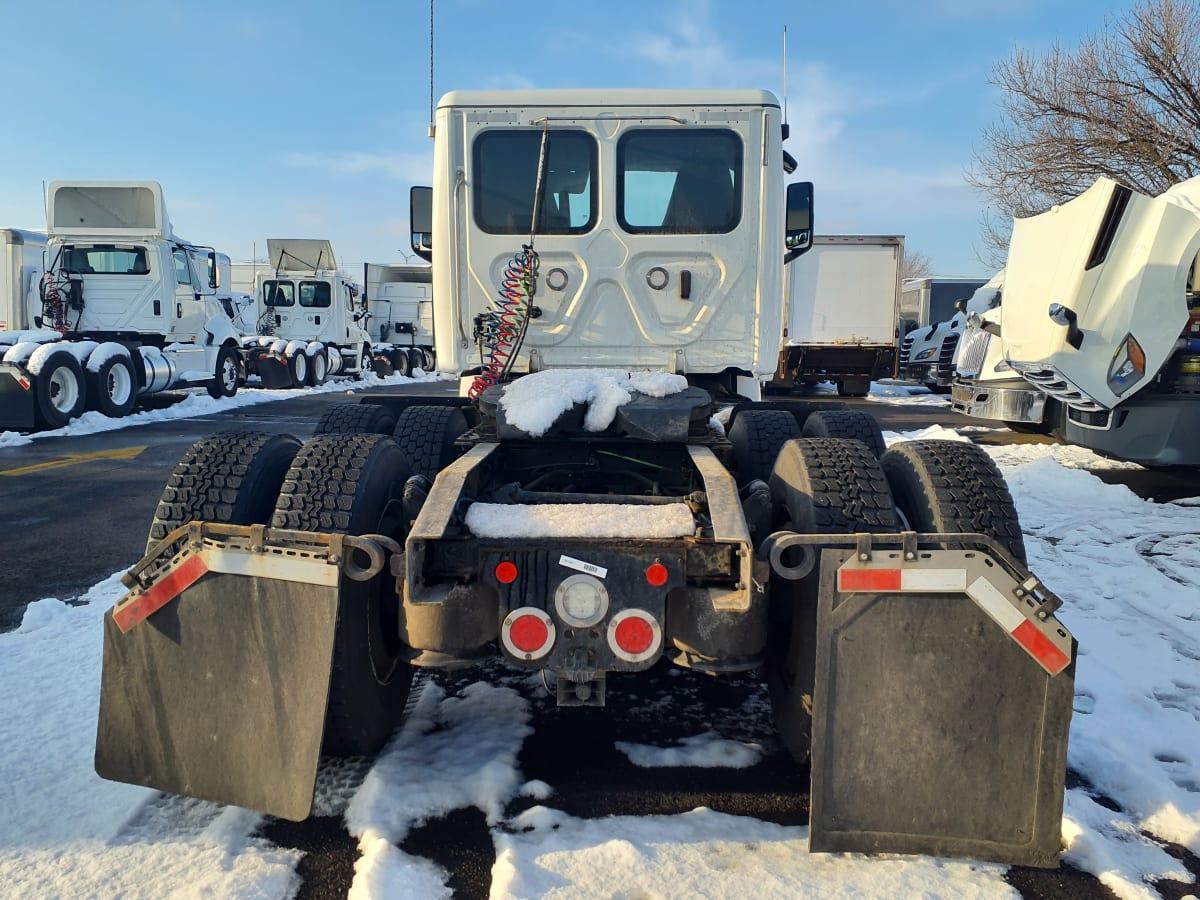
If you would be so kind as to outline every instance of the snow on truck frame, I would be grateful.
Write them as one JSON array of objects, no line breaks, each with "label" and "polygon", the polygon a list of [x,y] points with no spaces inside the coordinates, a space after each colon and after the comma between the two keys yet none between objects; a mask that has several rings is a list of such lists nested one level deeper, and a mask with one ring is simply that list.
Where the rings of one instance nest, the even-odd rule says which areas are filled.
[{"label": "snow on truck frame", "polygon": [[114,418],[130,413],[138,395],[182,386],[205,385],[215,398],[236,393],[238,368],[237,337],[227,312],[230,265],[228,257],[178,238],[173,232],[159,184],[152,182],[56,182],[47,186],[47,240],[45,272],[24,302],[14,302],[18,317],[0,337],[0,428],[57,428],[91,408]]},{"label": "snow on truck frame", "polygon": [[718,676],[751,671],[766,678],[783,745],[812,771],[811,848],[962,855],[1042,866],[1057,864],[1076,646],[1054,613],[1060,603],[1028,570],[1012,500],[992,461],[969,443],[913,442],[886,452],[875,420],[832,404],[742,402],[731,410],[728,434],[712,425],[713,391],[752,390],[776,365],[785,263],[811,246],[812,184],[786,182],[779,103],[767,92],[582,91],[449,93],[437,107],[434,186],[412,193],[413,246],[433,261],[438,362],[465,379],[467,398],[395,398],[331,407],[308,442],[266,433],[220,433],[185,453],[163,492],[144,557],[124,578],[130,591],[106,617],[96,768],[102,776],[302,819],[309,814],[320,756],[375,753],[402,719],[414,667],[459,667],[490,658],[553,677],[561,707],[619,703],[605,676],[670,663]]}]

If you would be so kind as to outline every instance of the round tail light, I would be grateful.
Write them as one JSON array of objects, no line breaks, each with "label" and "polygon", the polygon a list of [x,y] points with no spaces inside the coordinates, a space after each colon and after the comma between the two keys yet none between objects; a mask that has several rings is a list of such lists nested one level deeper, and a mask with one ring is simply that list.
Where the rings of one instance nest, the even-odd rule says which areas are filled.
[{"label": "round tail light", "polygon": [[650,614],[642,610],[633,609],[622,611],[613,616],[608,626],[608,642],[615,655],[628,662],[641,662],[651,658],[658,652],[662,642],[662,632],[657,620]]},{"label": "round tail light", "polygon": [[553,621],[547,613],[534,607],[522,607],[510,612],[504,621],[501,630],[501,639],[506,649],[517,659],[532,660],[538,659],[546,655],[552,647],[555,639],[555,627]]}]

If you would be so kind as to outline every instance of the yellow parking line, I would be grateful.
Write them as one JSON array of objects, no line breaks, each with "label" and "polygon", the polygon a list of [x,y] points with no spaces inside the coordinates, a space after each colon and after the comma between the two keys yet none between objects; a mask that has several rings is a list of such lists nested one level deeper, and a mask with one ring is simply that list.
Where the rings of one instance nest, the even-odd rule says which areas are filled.
[{"label": "yellow parking line", "polygon": [[52,469],[62,468],[99,459],[115,459],[119,460],[135,458],[146,449],[146,445],[140,446],[98,451],[84,454],[71,454],[63,458],[7,470],[0,470],[0,476],[19,476]]}]

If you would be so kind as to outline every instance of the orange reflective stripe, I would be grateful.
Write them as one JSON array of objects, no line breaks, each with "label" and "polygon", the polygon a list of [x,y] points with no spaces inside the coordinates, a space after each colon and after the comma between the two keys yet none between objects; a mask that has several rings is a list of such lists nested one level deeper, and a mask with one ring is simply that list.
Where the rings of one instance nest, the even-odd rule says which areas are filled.
[{"label": "orange reflective stripe", "polygon": [[164,606],[197,581],[209,571],[201,556],[193,555],[142,594],[126,603],[117,605],[113,610],[113,619],[124,634]]}]

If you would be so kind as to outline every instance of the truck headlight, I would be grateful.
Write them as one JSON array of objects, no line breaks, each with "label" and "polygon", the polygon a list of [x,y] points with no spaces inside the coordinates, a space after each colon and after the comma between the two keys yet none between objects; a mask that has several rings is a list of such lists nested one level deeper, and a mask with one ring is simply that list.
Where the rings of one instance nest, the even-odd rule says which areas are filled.
[{"label": "truck headlight", "polygon": [[930,359],[934,356],[938,349],[937,347],[932,347],[922,351],[915,357],[915,361],[922,361]]},{"label": "truck headlight", "polygon": [[1107,380],[1110,388],[1116,396],[1121,396],[1144,377],[1146,365],[1144,352],[1140,345],[1132,335],[1128,334],[1116,352],[1109,367]]}]

